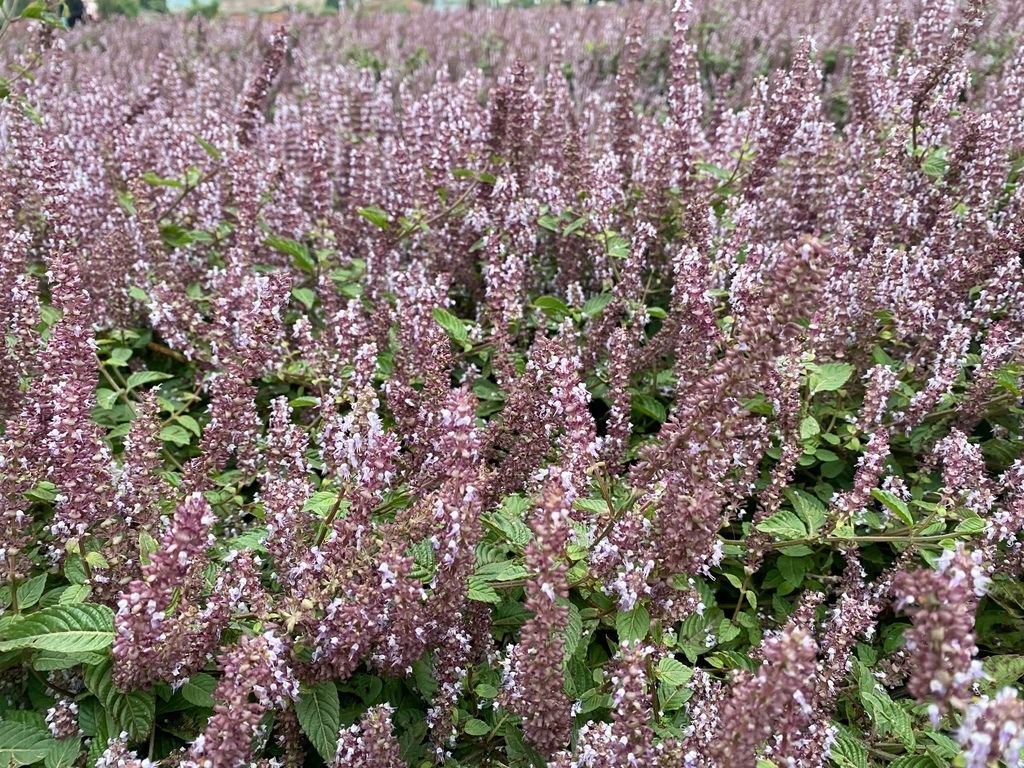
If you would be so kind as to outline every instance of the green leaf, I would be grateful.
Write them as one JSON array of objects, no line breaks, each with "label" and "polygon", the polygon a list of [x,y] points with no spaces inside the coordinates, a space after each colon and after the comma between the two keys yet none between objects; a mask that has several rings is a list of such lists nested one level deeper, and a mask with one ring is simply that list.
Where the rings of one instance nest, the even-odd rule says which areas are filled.
[{"label": "green leaf", "polygon": [[382,230],[388,229],[388,224],[390,217],[388,213],[380,208],[375,206],[356,208],[359,215]]},{"label": "green leaf", "polygon": [[844,727],[838,726],[836,732],[836,738],[830,753],[830,760],[840,768],[867,768],[868,764],[867,750],[862,740],[852,734]]},{"label": "green leaf", "polygon": [[179,446],[186,446],[191,442],[192,436],[185,428],[176,424],[172,424],[163,428],[160,432],[158,436],[161,441],[174,443]]},{"label": "green leaf", "polygon": [[582,621],[579,609],[570,601],[559,598],[558,604],[567,606],[568,610],[568,615],[564,632],[564,644],[563,648],[565,659],[570,658],[576,651],[582,638],[583,632],[583,628]]},{"label": "green leaf", "polygon": [[908,505],[888,490],[877,488],[871,489],[871,496],[880,502],[898,517],[907,525],[914,525],[914,519],[912,514],[909,509]]},{"label": "green leaf", "polygon": [[143,565],[148,565],[151,555],[156,552],[159,547],[159,542],[150,534],[146,530],[141,530],[139,536],[139,549],[140,563]]},{"label": "green leaf", "polygon": [[179,414],[176,418],[177,422],[198,437],[201,433],[201,429],[197,421],[193,417],[186,414]]},{"label": "green leaf", "polygon": [[190,703],[196,706],[206,708],[212,708],[215,703],[213,693],[216,687],[216,679],[206,673],[198,673],[191,676],[181,689],[182,696]]},{"label": "green leaf", "polygon": [[668,684],[675,686],[681,686],[686,684],[693,676],[693,670],[686,666],[676,659],[671,657],[665,657],[659,663],[657,669],[657,675],[658,679]]},{"label": "green leaf", "polygon": [[123,692],[114,685],[111,674],[111,663],[108,661],[102,664],[85,668],[84,679],[87,687],[99,700],[120,731],[127,732],[131,740],[140,741],[147,738],[154,725],[155,713],[155,696],[152,690]]},{"label": "green leaf", "polygon": [[43,573],[29,579],[19,584],[17,588],[16,593],[20,610],[24,610],[33,606],[39,601],[45,589],[47,575]]},{"label": "green leaf", "polygon": [[221,154],[217,148],[213,144],[197,135],[195,137],[197,142],[211,157],[217,160],[221,160]]},{"label": "green leaf", "polygon": [[5,628],[0,646],[0,652],[27,648],[68,653],[100,650],[109,646],[113,639],[113,612],[105,606],[88,603],[76,605],[59,605],[45,608]]},{"label": "green leaf", "polygon": [[464,730],[468,735],[477,737],[484,736],[490,733],[490,726],[485,722],[476,718],[471,718],[465,723]]},{"label": "green leaf", "polygon": [[292,289],[291,293],[293,297],[308,309],[311,309],[315,303],[316,299],[316,293],[311,289],[303,287],[297,287]]},{"label": "green leaf", "polygon": [[813,364],[808,366],[810,372],[809,383],[811,396],[820,392],[839,390],[852,375],[853,367],[845,363],[828,363],[824,364]]},{"label": "green leaf", "polygon": [[582,308],[582,314],[587,318],[593,318],[600,314],[607,306],[611,302],[613,298],[612,294],[608,293],[601,293],[587,299]]},{"label": "green leaf", "polygon": [[147,171],[142,174],[142,180],[148,184],[155,186],[161,186],[179,188],[184,186],[182,180],[173,178],[163,177],[151,171]]},{"label": "green leaf", "polygon": [[295,702],[295,711],[301,727],[322,758],[331,765],[334,761],[340,724],[340,706],[338,692],[333,681],[325,681],[312,686],[302,686],[299,699]]},{"label": "green leaf", "polygon": [[76,762],[82,747],[80,736],[72,736],[72,737],[56,740],[53,746],[44,759],[44,764],[46,768],[68,768]]},{"label": "green leaf", "polygon": [[472,575],[468,580],[468,595],[469,599],[481,602],[495,604],[501,603],[501,597],[493,587],[484,580]]},{"label": "green leaf", "polygon": [[806,572],[807,562],[804,558],[797,558],[783,555],[778,559],[777,566],[785,582],[797,588],[802,582]]},{"label": "green leaf", "polygon": [[492,582],[508,581],[523,578],[527,576],[528,572],[523,565],[514,561],[501,561],[482,565],[476,569],[474,576]]},{"label": "green leaf", "polygon": [[631,400],[631,405],[632,409],[639,413],[648,417],[661,424],[665,423],[667,419],[667,409],[662,403],[653,397],[645,393],[633,393]]},{"label": "green leaf", "polygon": [[295,240],[277,236],[271,236],[265,239],[264,244],[284,254],[291,256],[294,264],[300,269],[308,273],[313,273],[316,268],[316,262],[310,254],[307,246]]},{"label": "green leaf", "polygon": [[435,307],[432,313],[435,320],[446,332],[452,339],[464,345],[469,344],[469,337],[467,329],[463,321],[445,309],[440,307]]},{"label": "green leaf", "polygon": [[63,605],[74,605],[84,603],[91,592],[91,587],[83,584],[73,584],[64,589],[58,598],[58,604]]},{"label": "green leaf", "polygon": [[968,535],[980,533],[986,529],[986,521],[975,513],[968,513],[957,525],[956,532]]},{"label": "green leaf", "polygon": [[1024,675],[1024,655],[997,655],[984,658],[983,667],[986,677],[991,679],[990,685],[993,690],[998,690],[1006,686],[1013,684]]},{"label": "green leaf", "polygon": [[757,530],[767,533],[784,540],[793,540],[807,538],[808,532],[804,522],[795,512],[787,509],[782,509],[756,525]]},{"label": "green leaf", "polygon": [[[719,624],[717,631],[717,639],[719,644],[730,642],[740,636],[742,632],[741,628],[728,619],[724,617]],[[752,594],[748,592],[747,595]]]},{"label": "green leaf", "polygon": [[23,494],[29,499],[46,503],[53,502],[56,498],[57,492],[57,488],[52,482],[43,480],[39,482],[36,486]]},{"label": "green leaf", "polygon": [[108,410],[114,407],[120,392],[106,388],[98,388],[96,392],[96,403],[100,409]]},{"label": "green leaf", "polygon": [[499,693],[498,689],[492,685],[484,683],[479,683],[474,690],[476,695],[483,699],[495,699],[498,697]]},{"label": "green leaf", "polygon": [[90,666],[100,664],[107,660],[107,655],[94,652],[87,652],[68,654],[62,654],[54,652],[43,651],[37,653],[32,660],[32,668],[38,671],[51,671],[67,669],[80,665]]},{"label": "green leaf", "polygon": [[46,730],[37,727],[6,720],[0,722],[0,765],[7,766],[15,766],[28,765],[44,760],[56,743]]},{"label": "green leaf", "polygon": [[128,390],[147,384],[172,378],[174,377],[170,374],[156,371],[139,371],[131,374],[128,378],[126,384]]},{"label": "green leaf", "polygon": [[570,312],[570,308],[562,300],[554,296],[546,295],[537,298],[533,303],[533,306],[541,310],[548,315],[557,318],[567,316]]},{"label": "green leaf", "polygon": [[841,768],[867,768],[867,749],[862,740],[843,726],[837,726],[836,733],[836,741],[828,756],[830,760]]},{"label": "green leaf", "polygon": [[887,764],[889,768],[938,768],[938,764],[929,755],[904,755]]},{"label": "green leaf", "polygon": [[121,367],[126,366],[133,353],[132,349],[125,347],[118,347],[111,350],[107,363],[115,367]]},{"label": "green leaf", "polygon": [[946,147],[939,147],[934,150],[929,152],[921,164],[921,170],[927,175],[933,178],[940,178],[945,174],[947,166],[946,151]]},{"label": "green leaf", "polygon": [[641,641],[647,637],[650,625],[650,617],[646,608],[641,604],[637,604],[632,610],[619,613],[616,618],[616,629],[620,643]]},{"label": "green leaf", "polygon": [[800,422],[800,436],[801,440],[807,440],[819,434],[821,430],[818,421],[812,416],[807,416]]},{"label": "green leaf", "polygon": [[802,490],[794,488],[787,488],[784,493],[798,515],[805,524],[809,535],[813,535],[816,531],[822,527],[827,519],[827,514],[824,504],[816,497]]}]

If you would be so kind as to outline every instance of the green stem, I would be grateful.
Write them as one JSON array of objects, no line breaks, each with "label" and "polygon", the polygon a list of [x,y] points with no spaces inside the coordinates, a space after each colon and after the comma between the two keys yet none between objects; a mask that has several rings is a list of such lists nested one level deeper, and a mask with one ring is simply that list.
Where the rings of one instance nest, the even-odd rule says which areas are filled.
[{"label": "green stem", "polygon": [[8,560],[11,600],[11,607],[14,614],[17,615],[20,613],[17,594],[17,580],[14,562],[14,558],[9,558]]},{"label": "green stem", "polygon": [[321,546],[326,538],[328,531],[332,528],[342,501],[346,494],[343,488],[339,493],[324,522],[316,540],[316,547]]},{"label": "green stem", "polygon": [[84,545],[84,538],[80,537],[78,541],[78,548],[80,556],[81,557],[85,574],[90,583],[92,582],[92,574],[91,567],[87,559],[87,554]]}]

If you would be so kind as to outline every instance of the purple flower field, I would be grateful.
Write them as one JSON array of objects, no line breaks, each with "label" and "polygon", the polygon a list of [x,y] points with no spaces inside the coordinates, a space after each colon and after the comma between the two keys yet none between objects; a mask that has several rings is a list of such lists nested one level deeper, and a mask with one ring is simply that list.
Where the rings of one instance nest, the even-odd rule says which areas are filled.
[{"label": "purple flower field", "polygon": [[0,28],[0,768],[215,768],[327,766],[362,768],[980,768],[1022,765],[1024,745],[1024,381],[1024,6],[1017,0],[658,2],[613,6],[90,20],[69,30],[53,7],[5,2]]}]

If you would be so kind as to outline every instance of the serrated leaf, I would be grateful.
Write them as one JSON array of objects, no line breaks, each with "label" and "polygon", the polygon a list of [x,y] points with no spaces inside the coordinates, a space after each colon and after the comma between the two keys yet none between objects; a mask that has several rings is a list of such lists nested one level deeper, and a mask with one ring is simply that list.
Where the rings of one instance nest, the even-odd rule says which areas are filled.
[{"label": "serrated leaf", "polygon": [[158,186],[178,188],[183,188],[183,182],[179,179],[163,177],[151,171],[147,171],[142,174],[142,180],[148,184],[154,186]]},{"label": "serrated leaf", "polygon": [[841,768],[868,768],[868,757],[867,750],[863,742],[857,737],[853,735],[844,727],[838,726],[836,730],[836,737],[829,756],[832,762]]},{"label": "serrated leaf", "polygon": [[19,607],[20,611],[33,607],[39,600],[45,590],[45,586],[47,579],[47,575],[43,573],[19,583],[16,592]]},{"label": "serrated leaf", "polygon": [[139,536],[139,557],[141,565],[148,565],[152,554],[156,552],[159,547],[159,542],[150,534],[146,530],[141,530]]},{"label": "serrated leaf", "polygon": [[300,269],[308,273],[314,273],[317,264],[310,254],[306,245],[292,239],[276,236],[270,236],[265,240],[264,244],[284,254],[291,256],[294,264]]},{"label": "serrated leaf", "polygon": [[872,497],[881,503],[907,525],[914,525],[914,519],[907,504],[901,499],[891,492],[887,490],[879,488],[872,488],[871,493]]},{"label": "serrated leaf", "polygon": [[57,489],[53,483],[48,481],[42,481],[30,490],[25,492],[25,496],[32,500],[48,503],[52,502],[56,499]]},{"label": "serrated leaf", "polygon": [[99,409],[108,410],[113,409],[116,404],[119,392],[108,388],[100,388],[96,390],[96,402]]},{"label": "serrated leaf", "polygon": [[808,533],[805,523],[795,512],[787,509],[781,509],[756,525],[757,530],[770,534],[782,540],[794,540],[806,538]]},{"label": "serrated leaf", "polygon": [[504,538],[516,548],[521,550],[528,544],[532,537],[531,529],[519,519],[511,517],[503,512],[489,516],[488,522],[500,531]]},{"label": "serrated leaf", "polygon": [[794,587],[800,586],[806,573],[807,563],[803,558],[792,557],[784,555],[779,558],[777,565],[780,573],[785,581]]},{"label": "serrated leaf", "polygon": [[126,381],[126,385],[129,390],[148,384],[173,378],[171,374],[155,371],[139,371],[131,374]]},{"label": "serrated leaf", "polygon": [[186,446],[191,442],[192,436],[185,428],[177,424],[171,424],[163,428],[160,432],[158,436],[161,441],[174,443],[179,446]]},{"label": "serrated leaf", "polygon": [[498,562],[487,563],[477,568],[474,574],[476,577],[492,582],[498,582],[507,581],[524,578],[528,575],[527,569],[519,563],[512,561],[502,561]]},{"label": "serrated leaf", "polygon": [[810,372],[809,383],[811,396],[820,392],[839,390],[848,380],[853,372],[853,367],[845,363],[827,363],[823,364],[813,364],[808,367]]},{"label": "serrated leaf", "polygon": [[659,423],[664,423],[667,419],[667,410],[664,404],[659,401],[655,398],[645,393],[633,393],[631,400],[631,406],[633,410],[654,420]]},{"label": "serrated leaf", "polygon": [[582,314],[587,318],[593,318],[599,315],[606,308],[613,298],[612,294],[608,293],[602,293],[591,297],[586,300],[582,308]]},{"label": "serrated leaf", "polygon": [[57,602],[61,605],[74,605],[84,603],[88,598],[91,593],[91,587],[84,584],[72,584],[62,591]]},{"label": "serrated leaf", "polygon": [[37,653],[32,660],[32,668],[38,671],[51,671],[67,669],[80,665],[91,666],[104,663],[107,659],[106,654],[91,652],[68,654],[62,654],[54,652],[43,651]]},{"label": "serrated leaf", "polygon": [[674,658],[670,657],[665,657],[658,663],[657,672],[658,679],[670,685],[677,686],[685,685],[693,677],[693,670]]},{"label": "serrated leaf", "polygon": [[82,745],[80,736],[72,736],[72,737],[56,740],[54,745],[44,759],[44,764],[46,768],[67,768],[75,763],[81,751]]},{"label": "serrated leaf", "polygon": [[28,765],[44,760],[56,743],[46,730],[32,726],[3,719],[0,723],[0,765],[7,766],[15,766]]},{"label": "serrated leaf", "polygon": [[390,217],[388,213],[380,208],[375,206],[356,208],[358,214],[363,218],[383,230],[387,230]]},{"label": "serrated leaf", "polygon": [[471,718],[465,722],[464,730],[468,735],[480,737],[489,734],[491,729],[489,725],[485,722],[476,718]]},{"label": "serrated leaf", "polygon": [[786,488],[785,495],[793,506],[794,510],[805,524],[809,535],[813,535],[816,531],[822,527],[827,519],[827,513],[825,507],[818,498],[800,489],[792,488]]},{"label": "serrated leaf", "polygon": [[739,637],[742,631],[738,626],[728,619],[725,618],[721,620],[717,629],[717,638],[719,643],[727,643]]},{"label": "serrated leaf", "polygon": [[57,605],[40,610],[6,628],[3,633],[4,637],[0,644],[0,652],[21,649],[34,649],[70,653],[101,650],[109,646],[113,639],[113,612],[105,606],[87,603],[78,605]]},{"label": "serrated leaf", "polygon": [[186,414],[181,414],[176,417],[176,421],[186,428],[188,430],[198,437],[201,433],[201,429],[197,421],[192,417]]},{"label": "serrated leaf", "polygon": [[292,289],[291,295],[308,309],[312,309],[316,300],[316,293],[311,289],[304,287],[297,287]]},{"label": "serrated leaf", "polygon": [[578,498],[573,503],[574,508],[600,515],[607,515],[611,510],[609,509],[608,502],[601,498]]},{"label": "serrated leaf", "polygon": [[111,350],[107,363],[115,367],[122,367],[128,364],[128,361],[131,357],[133,353],[132,349],[125,347],[119,347]]},{"label": "serrated leaf", "polygon": [[983,532],[986,528],[987,524],[985,520],[976,514],[972,513],[966,515],[957,525],[956,532],[967,535],[971,535]]},{"label": "serrated leaf", "polygon": [[541,310],[546,314],[553,317],[564,317],[570,313],[570,308],[562,300],[554,296],[546,295],[539,297],[533,301],[533,306]]},{"label": "serrated leaf", "polygon": [[109,661],[102,664],[86,668],[84,678],[87,687],[99,700],[108,714],[113,718],[115,724],[120,730],[128,733],[131,740],[138,741],[146,739],[154,726],[155,712],[155,694],[151,691],[138,691],[123,692],[114,685],[111,675],[111,665]]},{"label": "serrated leaf", "polygon": [[800,438],[803,440],[807,440],[817,435],[822,431],[816,418],[812,416],[807,416],[800,422]]},{"label": "serrated leaf", "polygon": [[564,640],[563,652],[566,659],[571,658],[577,649],[582,638],[583,628],[581,616],[577,607],[569,601],[559,598],[558,603],[562,605],[566,605],[568,609],[568,614],[565,629],[563,634]]},{"label": "serrated leaf", "polygon": [[899,757],[887,764],[889,768],[938,768],[936,763],[929,755],[905,755]]},{"label": "serrated leaf", "polygon": [[432,312],[434,319],[446,332],[452,339],[462,344],[469,344],[469,338],[468,332],[463,321],[442,307],[435,307]]},{"label": "serrated leaf", "polygon": [[499,694],[499,690],[491,684],[481,683],[475,686],[474,692],[482,699],[493,699],[497,698]]},{"label": "serrated leaf", "polygon": [[641,604],[637,604],[632,610],[619,613],[616,618],[616,629],[620,643],[641,641],[646,638],[650,627],[650,617],[646,608]]},{"label": "serrated leaf", "polygon": [[990,684],[994,691],[1013,684],[1024,675],[1024,655],[996,655],[988,657],[983,660],[983,669],[986,677],[992,679]]},{"label": "serrated leaf", "polygon": [[469,599],[481,602],[493,604],[499,604],[501,601],[501,597],[493,587],[484,580],[474,576],[468,578],[468,595]]},{"label": "serrated leaf", "polygon": [[211,675],[204,673],[198,673],[191,676],[187,682],[181,687],[182,696],[190,703],[196,706],[206,708],[213,708],[215,700],[213,695],[217,682]]},{"label": "serrated leaf", "polygon": [[326,681],[312,686],[303,687],[295,704],[295,710],[300,726],[320,755],[328,764],[332,764],[334,760],[340,726],[340,703],[337,689],[333,681]]}]

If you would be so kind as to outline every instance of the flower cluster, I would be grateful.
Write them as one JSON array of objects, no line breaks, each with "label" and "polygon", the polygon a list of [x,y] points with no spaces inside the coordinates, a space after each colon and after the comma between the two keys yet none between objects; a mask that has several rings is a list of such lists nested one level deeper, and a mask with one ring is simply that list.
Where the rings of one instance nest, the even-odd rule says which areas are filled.
[{"label": "flower cluster", "polygon": [[1020,583],[1024,567],[1024,427],[1022,423],[1024,66],[1015,0],[896,2],[881,17],[867,0],[680,0],[674,3],[316,15],[277,13],[272,30],[253,17],[111,20],[74,30],[0,29],[0,581],[0,760],[13,748],[50,766],[476,766],[591,768],[782,766],[1021,762]]}]

